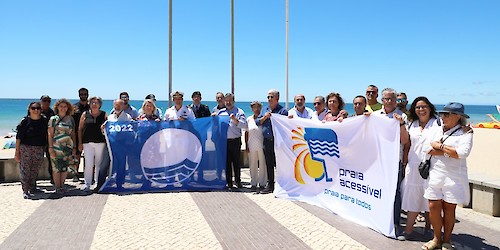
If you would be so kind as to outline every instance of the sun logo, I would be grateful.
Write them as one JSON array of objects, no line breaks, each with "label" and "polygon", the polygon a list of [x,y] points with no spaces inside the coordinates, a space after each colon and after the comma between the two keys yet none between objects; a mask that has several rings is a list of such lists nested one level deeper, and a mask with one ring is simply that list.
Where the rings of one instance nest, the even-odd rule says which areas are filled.
[{"label": "sun logo", "polygon": [[302,168],[304,169],[305,173],[316,181],[321,181],[324,177],[326,182],[331,182],[332,178],[328,177],[328,172],[324,158],[327,157],[335,157],[340,158],[340,153],[338,149],[338,141],[336,133],[332,129],[309,128],[303,128],[299,127],[292,130],[292,140],[295,142],[292,147],[293,152],[298,152],[298,154],[294,164],[294,174],[296,181],[302,184],[306,184],[302,176]]}]

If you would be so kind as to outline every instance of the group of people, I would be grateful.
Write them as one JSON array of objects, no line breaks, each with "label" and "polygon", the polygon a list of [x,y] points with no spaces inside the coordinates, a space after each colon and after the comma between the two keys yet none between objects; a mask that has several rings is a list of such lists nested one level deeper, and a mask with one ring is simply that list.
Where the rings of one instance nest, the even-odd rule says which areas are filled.
[{"label": "group of people", "polygon": [[[264,105],[258,101],[251,102],[250,106],[253,114],[247,118],[243,110],[235,106],[235,99],[233,93],[216,92],[217,105],[211,109],[206,105],[201,103],[202,97],[199,91],[192,92],[192,105],[183,105],[184,92],[176,91],[171,94],[174,105],[163,112],[155,105],[156,100],[153,94],[147,95],[139,111],[129,104],[129,94],[123,91],[113,103],[113,108],[109,115],[101,110],[102,99],[96,96],[89,98],[88,89],[82,88],[78,91],[80,100],[73,105],[65,98],[57,100],[52,111],[50,97],[44,95],[39,102],[29,103],[27,116],[18,124],[15,159],[20,163],[23,195],[27,200],[37,191],[36,178],[45,152],[50,158],[49,172],[57,193],[65,193],[64,184],[68,170],[73,171],[77,181],[80,155],[84,151],[84,167],[85,191],[90,192],[90,188],[95,182],[97,190],[104,183],[108,170],[106,166],[109,156],[102,131],[105,121],[133,121],[189,120],[216,115],[230,116],[227,134],[226,179],[228,189],[241,188],[241,164],[240,153],[243,136],[248,154],[251,179],[251,190],[261,193],[274,192],[274,168],[276,163],[271,115],[283,115],[293,119],[311,119],[323,122],[340,122],[353,116],[366,115],[381,115],[398,121],[400,136],[400,160],[394,208],[394,221],[398,240],[414,238],[413,224],[421,212],[425,214],[426,230],[434,229],[434,238],[423,246],[424,249],[451,249],[451,234],[455,221],[456,204],[468,204],[469,194],[466,159],[472,149],[472,129],[466,125],[467,116],[461,103],[449,103],[440,111],[425,97],[421,96],[414,99],[409,108],[406,94],[390,88],[382,89],[382,102],[378,102],[378,87],[369,84],[365,94],[353,97],[354,114],[349,116],[345,109],[345,103],[339,92],[313,98],[314,109],[305,106],[305,95],[299,94],[294,97],[294,107],[288,110],[279,104],[280,91],[272,89],[267,92],[268,104]],[[428,179],[421,178],[418,166],[430,157],[431,167]],[[401,210],[407,211],[407,220],[405,230],[400,230]]]}]

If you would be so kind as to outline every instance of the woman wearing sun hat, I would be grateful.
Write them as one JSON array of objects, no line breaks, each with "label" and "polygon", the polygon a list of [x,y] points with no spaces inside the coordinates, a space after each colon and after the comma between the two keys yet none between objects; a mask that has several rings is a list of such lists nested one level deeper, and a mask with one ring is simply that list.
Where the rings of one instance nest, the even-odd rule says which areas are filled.
[{"label": "woman wearing sun hat", "polygon": [[[455,212],[457,204],[468,204],[470,197],[468,181],[466,159],[471,151],[473,138],[472,130],[466,126],[466,119],[470,117],[464,113],[464,105],[460,103],[452,102],[446,105],[439,113],[442,119],[442,126],[436,129],[434,138],[426,150],[432,156],[431,161],[431,167],[428,182],[428,186],[425,191],[424,197],[429,200],[430,219],[434,232],[434,238],[422,246],[422,249],[433,249],[441,247],[441,249],[453,249],[451,242],[451,235],[455,222]],[[444,234],[441,232],[444,227]]]}]

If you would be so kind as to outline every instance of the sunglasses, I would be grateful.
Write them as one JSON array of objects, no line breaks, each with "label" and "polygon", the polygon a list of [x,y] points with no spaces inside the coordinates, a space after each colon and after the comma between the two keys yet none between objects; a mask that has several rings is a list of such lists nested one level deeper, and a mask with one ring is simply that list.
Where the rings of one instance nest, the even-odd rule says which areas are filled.
[{"label": "sunglasses", "polygon": [[397,98],[396,101],[397,103],[406,102],[407,102],[407,98]]},{"label": "sunglasses", "polygon": [[44,102],[49,102],[50,104],[51,100],[52,99],[45,99],[41,101]]},{"label": "sunglasses", "polygon": [[37,106],[38,107],[30,107],[31,110],[41,110],[41,107]]},{"label": "sunglasses", "polygon": [[448,118],[451,114],[456,115],[457,115],[457,114],[453,112],[450,112],[446,113],[440,113],[440,116],[443,117]]},{"label": "sunglasses", "polygon": [[420,110],[423,109],[421,110],[426,109],[430,107],[427,105],[423,105],[425,106],[416,106],[415,108],[416,110]]},{"label": "sunglasses", "polygon": [[376,92],[374,91],[366,91],[366,94],[374,94]]},{"label": "sunglasses", "polygon": [[313,105],[316,106],[322,104],[319,102],[314,102]]},{"label": "sunglasses", "polygon": [[274,96],[267,96],[267,99],[274,99]]}]

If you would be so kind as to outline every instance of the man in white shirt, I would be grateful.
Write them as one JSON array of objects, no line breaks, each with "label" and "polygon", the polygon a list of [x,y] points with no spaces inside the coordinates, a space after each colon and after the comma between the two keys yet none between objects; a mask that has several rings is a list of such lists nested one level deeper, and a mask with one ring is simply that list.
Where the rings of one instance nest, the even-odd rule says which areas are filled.
[{"label": "man in white shirt", "polygon": [[297,94],[294,98],[295,106],[291,109],[289,110],[288,115],[289,118],[294,118],[298,117],[308,119],[312,119],[314,115],[314,111],[310,108],[305,106],[305,96],[302,94]]},{"label": "man in white shirt", "polygon": [[394,221],[396,233],[397,240],[406,240],[400,228],[400,221],[401,205],[402,201],[401,196],[401,185],[403,169],[402,158],[403,154],[403,150],[404,144],[408,143],[409,139],[409,135],[405,125],[407,122],[407,116],[401,111],[397,108],[396,97],[397,99],[397,94],[395,90],[391,88],[385,88],[382,92],[382,101],[383,105],[382,109],[375,111],[374,114],[386,116],[392,119],[397,119],[400,124],[400,159],[399,164],[397,186],[395,199],[394,204]]},{"label": "man in white shirt", "polygon": [[164,120],[168,121],[169,120],[194,120],[195,116],[193,112],[188,106],[184,106],[183,103],[183,97],[184,93],[179,91],[175,91],[172,95],[174,105],[166,110]]}]

